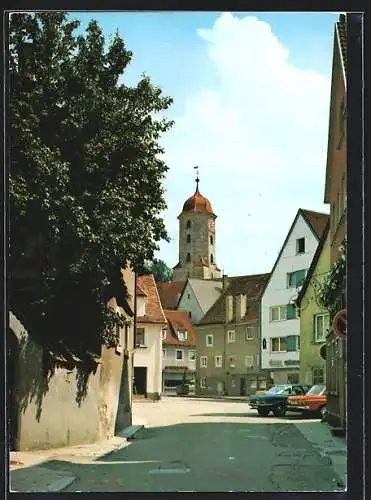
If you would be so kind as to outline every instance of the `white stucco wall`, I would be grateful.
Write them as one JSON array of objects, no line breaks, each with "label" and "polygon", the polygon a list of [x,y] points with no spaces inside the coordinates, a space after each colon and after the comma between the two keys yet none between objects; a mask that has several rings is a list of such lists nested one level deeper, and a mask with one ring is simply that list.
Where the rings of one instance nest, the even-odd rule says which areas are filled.
[{"label": "white stucco wall", "polygon": [[[187,282],[182,296],[178,305],[178,309],[186,311],[191,313],[192,324],[197,324],[202,318],[204,314],[199,304],[195,294],[189,282]],[[188,299],[188,295],[190,296]]]},{"label": "white stucco wall", "polygon": [[157,324],[137,323],[137,328],[145,328],[145,343],[146,347],[137,347],[134,354],[134,367],[147,367],[147,393],[156,393],[161,394],[162,390],[162,331],[163,325]]},{"label": "white stucco wall", "polygon": [[[195,371],[196,369],[196,360],[192,361],[189,360],[189,351],[194,351],[197,357],[196,347],[165,345],[164,343],[163,348],[166,352],[166,356],[164,357],[162,362],[163,368],[176,366],[183,367],[187,367],[188,370]],[[180,349],[184,351],[184,360],[176,360],[176,350]]]},{"label": "white stucco wall", "polygon": [[[270,307],[275,306],[287,305],[296,293],[296,288],[287,288],[287,274],[299,270],[304,269],[308,271],[315,252],[319,242],[300,214],[271,277],[262,297],[261,304],[261,367],[272,371],[276,368],[270,364],[270,360],[274,360],[283,362],[281,368],[298,368],[299,365],[286,366],[284,362],[287,360],[297,360],[299,363],[299,351],[289,352],[271,352],[270,339],[274,337],[283,337],[300,334],[300,319],[294,319],[272,322],[270,320]],[[296,255],[296,240],[305,237],[305,253]],[[263,339],[266,339],[266,349],[263,349]]]}]

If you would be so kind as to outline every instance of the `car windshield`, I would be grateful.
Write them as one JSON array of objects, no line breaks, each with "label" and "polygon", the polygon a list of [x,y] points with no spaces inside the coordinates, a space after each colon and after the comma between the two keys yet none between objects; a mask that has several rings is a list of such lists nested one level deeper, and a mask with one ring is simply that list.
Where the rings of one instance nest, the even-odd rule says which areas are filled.
[{"label": "car windshield", "polygon": [[323,385],[315,385],[311,387],[311,389],[306,393],[308,394],[315,395],[319,395],[325,388],[325,386]]},{"label": "car windshield", "polygon": [[289,387],[285,386],[275,386],[268,390],[269,394],[270,393],[278,394],[289,393]]}]

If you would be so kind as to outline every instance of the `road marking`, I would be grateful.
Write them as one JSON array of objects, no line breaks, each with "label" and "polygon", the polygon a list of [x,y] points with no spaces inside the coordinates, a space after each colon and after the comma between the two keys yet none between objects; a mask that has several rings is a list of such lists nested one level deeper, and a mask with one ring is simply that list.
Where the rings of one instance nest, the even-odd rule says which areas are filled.
[{"label": "road marking", "polygon": [[190,471],[190,469],[178,469],[172,468],[174,469],[154,469],[149,471],[149,474],[176,474],[189,473]]}]

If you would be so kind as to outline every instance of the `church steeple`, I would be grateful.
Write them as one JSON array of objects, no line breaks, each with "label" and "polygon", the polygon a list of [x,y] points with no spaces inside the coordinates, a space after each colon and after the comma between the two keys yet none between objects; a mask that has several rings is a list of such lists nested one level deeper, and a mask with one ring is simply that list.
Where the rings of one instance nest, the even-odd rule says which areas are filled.
[{"label": "church steeple", "polygon": [[215,220],[217,216],[214,213],[210,201],[199,192],[199,167],[193,167],[196,171],[196,189],[193,195],[185,201],[182,211],[178,217],[179,221],[179,262],[174,268],[173,280],[180,281],[190,278],[211,279],[220,277],[220,270],[215,263]]}]

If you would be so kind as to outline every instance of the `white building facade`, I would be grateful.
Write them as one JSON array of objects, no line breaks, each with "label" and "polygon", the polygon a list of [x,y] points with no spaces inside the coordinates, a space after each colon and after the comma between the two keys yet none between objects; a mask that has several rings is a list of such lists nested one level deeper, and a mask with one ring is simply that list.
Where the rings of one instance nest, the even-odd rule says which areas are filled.
[{"label": "white building facade", "polygon": [[271,276],[262,295],[260,307],[261,321],[260,339],[261,343],[261,368],[270,372],[270,376],[274,384],[304,382],[299,380],[300,354],[300,321],[293,304],[302,283],[310,266],[329,215],[300,209],[297,214],[272,271]]}]

